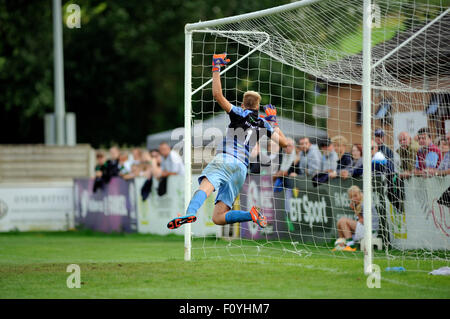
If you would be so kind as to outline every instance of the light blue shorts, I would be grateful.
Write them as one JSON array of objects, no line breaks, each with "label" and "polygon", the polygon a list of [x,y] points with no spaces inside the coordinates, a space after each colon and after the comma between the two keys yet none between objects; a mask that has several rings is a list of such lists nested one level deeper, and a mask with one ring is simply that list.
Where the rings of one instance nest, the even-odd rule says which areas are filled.
[{"label": "light blue shorts", "polygon": [[215,191],[218,190],[218,195],[217,193],[215,204],[219,201],[221,201],[231,208],[245,181],[247,173],[247,169],[246,165],[236,158],[225,153],[217,154],[212,161],[206,166],[198,180],[200,184],[205,176],[214,187]]}]

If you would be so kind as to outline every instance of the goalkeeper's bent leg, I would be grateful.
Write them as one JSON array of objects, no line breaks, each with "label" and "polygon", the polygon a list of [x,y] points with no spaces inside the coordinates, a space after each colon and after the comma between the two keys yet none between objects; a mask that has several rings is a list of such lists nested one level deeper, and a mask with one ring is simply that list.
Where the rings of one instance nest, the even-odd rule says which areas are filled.
[{"label": "goalkeeper's bent leg", "polygon": [[238,222],[243,222],[252,221],[252,217],[250,212],[246,211],[236,210],[231,210],[225,214],[225,220],[227,224],[232,224]]},{"label": "goalkeeper's bent leg", "polygon": [[195,215],[200,207],[201,207],[208,196],[207,197],[207,193],[200,189],[196,191],[189,204],[186,211],[186,215]]}]

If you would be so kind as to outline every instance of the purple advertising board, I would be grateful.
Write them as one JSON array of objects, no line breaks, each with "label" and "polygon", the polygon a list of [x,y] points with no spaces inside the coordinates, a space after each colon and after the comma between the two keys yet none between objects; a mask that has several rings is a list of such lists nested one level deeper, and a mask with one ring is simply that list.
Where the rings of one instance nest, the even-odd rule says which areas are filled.
[{"label": "purple advertising board", "polygon": [[75,215],[75,222],[78,227],[103,232],[136,232],[137,228],[137,219],[134,181],[126,181],[117,177],[111,179],[109,183],[102,188],[93,193],[94,179],[74,179],[74,185]]},{"label": "purple advertising board", "polygon": [[261,228],[256,224],[252,222],[240,223],[240,233],[242,238],[259,239],[269,239],[276,238],[276,228],[275,201],[272,178],[271,176],[252,175],[248,175],[240,193],[240,204],[242,210],[250,210],[252,206],[256,206],[262,208],[262,214],[267,217],[268,224],[266,228]]}]

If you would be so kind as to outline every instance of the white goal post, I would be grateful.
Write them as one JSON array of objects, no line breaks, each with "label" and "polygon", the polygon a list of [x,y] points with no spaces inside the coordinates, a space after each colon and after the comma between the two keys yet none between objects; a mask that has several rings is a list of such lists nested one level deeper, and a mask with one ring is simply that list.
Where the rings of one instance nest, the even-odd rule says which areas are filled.
[{"label": "white goal post", "polygon": [[[325,130],[330,135],[329,125],[336,125],[333,134],[350,136],[349,145],[356,146],[353,115],[361,115],[360,134],[357,141],[362,143],[362,180],[364,227],[364,241],[363,254],[365,275],[371,274],[374,261],[372,211],[374,204],[385,210],[385,228],[393,229],[410,217],[397,211],[392,200],[380,204],[378,198],[374,197],[373,158],[364,154],[373,154],[373,129],[382,125],[383,133],[392,145],[396,145],[397,132],[386,115],[380,121],[374,109],[384,101],[390,101],[389,107],[401,111],[415,112],[436,95],[450,94],[450,74],[439,64],[449,54],[445,46],[433,48],[421,37],[440,36],[438,32],[448,33],[449,26],[443,22],[449,15],[450,9],[437,5],[433,6],[419,1],[398,1],[345,0],[339,4],[329,0],[304,0],[268,9],[220,19],[187,24],[185,28],[185,59],[184,100],[185,116],[184,120],[185,206],[190,202],[194,183],[192,169],[196,157],[194,135],[194,120],[204,121],[218,116],[214,108],[214,102],[210,93],[212,55],[225,48],[232,48],[233,59],[229,65],[221,71],[222,80],[231,84],[224,84],[224,90],[233,97],[234,104],[241,100],[237,93],[232,93],[234,84],[239,93],[254,87],[261,88],[264,101],[271,103],[272,98],[282,101],[284,92],[291,94],[289,102],[281,102],[281,115],[288,114],[289,120],[306,119],[315,124],[315,130],[320,131],[323,121],[327,122]],[[192,260],[192,225],[187,222],[184,226],[184,260]],[[347,29],[345,16],[332,17],[326,24],[327,12],[321,12],[328,4],[333,13],[341,6],[353,19]],[[303,236],[285,229],[276,231],[288,238],[296,255],[305,255],[304,250],[297,250],[298,238]],[[436,248],[439,257],[434,257],[433,248],[431,262],[442,261],[448,265],[448,246],[443,248]],[[312,245],[322,253],[326,250],[317,243],[330,239],[328,235],[312,235]],[[323,93],[315,91],[324,85],[336,90],[337,97],[330,93],[324,98],[326,102],[319,102]],[[312,115],[307,107],[318,109],[323,106],[327,111],[328,119]],[[361,101],[359,113],[347,110],[344,102],[332,102],[340,99],[352,106]],[[390,253],[391,245],[385,245],[385,255],[389,261],[398,255]],[[402,244],[394,244],[394,248],[399,250],[399,259],[406,259]],[[441,129],[434,116],[428,123],[434,123],[437,138]],[[284,134],[294,137],[305,135],[295,132],[295,122],[291,130]],[[426,253],[414,253],[416,260],[428,258]],[[266,244],[256,244],[258,257],[261,249],[268,249]],[[418,59],[438,61],[437,66],[427,62],[417,63]],[[227,246],[243,250],[243,239],[238,237],[238,247]],[[395,233],[388,238],[405,239],[402,234]],[[199,166],[203,167],[207,161],[202,153]],[[439,207],[441,215],[449,214],[448,209]],[[443,181],[441,188],[446,188],[448,177],[442,177]],[[308,107],[307,96],[317,104]],[[330,124],[334,113],[338,115],[335,121],[339,124]],[[414,48],[415,41],[422,41],[422,47]],[[335,34],[339,41],[334,42],[333,35],[326,35],[327,31]],[[382,23],[378,31],[374,34],[374,25]],[[328,232],[329,226],[322,225],[323,233]],[[351,120],[339,115],[348,112]],[[193,97],[199,106],[193,109]],[[206,254],[208,248],[203,244],[202,251]],[[343,126],[345,121],[353,122],[347,126]],[[306,256],[310,252],[306,243]],[[280,87],[278,92],[274,90],[273,86]],[[283,254],[289,250],[281,247]],[[387,196],[385,188],[381,193]],[[334,225],[332,231],[338,233]],[[256,73],[257,79],[251,79]],[[301,88],[295,87],[300,82]],[[299,103],[304,108],[298,109]]]}]

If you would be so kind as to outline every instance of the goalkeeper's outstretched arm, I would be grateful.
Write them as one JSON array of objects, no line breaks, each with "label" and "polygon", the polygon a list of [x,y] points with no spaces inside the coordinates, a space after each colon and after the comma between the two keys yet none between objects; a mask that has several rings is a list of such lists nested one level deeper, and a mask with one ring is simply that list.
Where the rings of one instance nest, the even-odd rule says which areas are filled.
[{"label": "goalkeeper's outstretched arm", "polygon": [[221,66],[225,66],[230,60],[226,58],[226,54],[215,54],[213,57],[213,66],[212,71],[213,75],[212,84],[213,98],[218,102],[222,109],[228,113],[231,111],[232,106],[230,102],[225,98],[222,92],[222,87],[220,75],[220,70]]},{"label": "goalkeeper's outstretched arm", "polygon": [[213,94],[214,99],[218,102],[222,109],[228,113],[231,111],[232,106],[230,102],[225,98],[222,92],[222,87],[221,83],[220,72],[213,72],[213,80],[212,84]]}]

